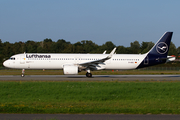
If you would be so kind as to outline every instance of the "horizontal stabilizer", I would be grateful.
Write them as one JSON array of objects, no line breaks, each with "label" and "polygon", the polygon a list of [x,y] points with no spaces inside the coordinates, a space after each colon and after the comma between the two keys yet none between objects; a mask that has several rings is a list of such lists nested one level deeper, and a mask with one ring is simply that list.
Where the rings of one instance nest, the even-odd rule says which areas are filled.
[{"label": "horizontal stabilizer", "polygon": [[176,57],[171,56],[167,56],[167,61],[165,62],[175,61]]}]

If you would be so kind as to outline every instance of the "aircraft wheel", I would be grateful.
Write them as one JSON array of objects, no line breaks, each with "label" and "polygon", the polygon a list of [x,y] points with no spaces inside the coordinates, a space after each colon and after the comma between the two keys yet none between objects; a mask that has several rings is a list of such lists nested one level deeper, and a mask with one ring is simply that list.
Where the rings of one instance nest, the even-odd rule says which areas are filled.
[{"label": "aircraft wheel", "polygon": [[86,75],[86,77],[92,77],[92,74],[87,72]]},{"label": "aircraft wheel", "polygon": [[22,74],[21,77],[24,77],[26,75]]},{"label": "aircraft wheel", "polygon": [[25,75],[25,69],[22,69],[22,72],[21,77],[24,77]]}]

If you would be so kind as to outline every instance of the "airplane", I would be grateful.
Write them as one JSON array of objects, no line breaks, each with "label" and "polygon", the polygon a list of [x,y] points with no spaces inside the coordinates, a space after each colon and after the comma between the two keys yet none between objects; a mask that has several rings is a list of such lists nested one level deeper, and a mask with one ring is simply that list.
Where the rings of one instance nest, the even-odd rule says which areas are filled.
[{"label": "airplane", "polygon": [[7,60],[3,62],[3,65],[8,68],[21,69],[22,69],[22,75],[20,76],[24,77],[25,75],[25,69],[62,69],[65,75],[75,75],[82,71],[87,71],[86,76],[87,77],[92,77],[92,75],[91,71],[98,70],[120,70],[135,69],[152,66],[154,65],[161,64],[167,62],[172,61],[176,58],[170,57],[172,56],[167,56],[173,32],[165,32],[163,35],[151,49],[148,53],[142,54],[115,54],[115,52],[116,48],[113,49],[110,54],[106,54],[106,50],[103,54],[75,54],[43,53],[27,53],[17,54],[12,56]]}]

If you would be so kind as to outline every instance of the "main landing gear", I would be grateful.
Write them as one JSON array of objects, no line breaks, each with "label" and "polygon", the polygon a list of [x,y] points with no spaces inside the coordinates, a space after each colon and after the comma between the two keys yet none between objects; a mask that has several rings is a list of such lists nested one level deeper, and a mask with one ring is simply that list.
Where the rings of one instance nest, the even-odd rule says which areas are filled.
[{"label": "main landing gear", "polygon": [[86,76],[87,77],[92,77],[92,74],[90,73],[90,69],[85,70],[87,71]]},{"label": "main landing gear", "polygon": [[22,69],[22,72],[21,77],[24,77],[25,75],[25,69]]},{"label": "main landing gear", "polygon": [[86,77],[92,77],[92,74],[87,72],[86,75]]}]

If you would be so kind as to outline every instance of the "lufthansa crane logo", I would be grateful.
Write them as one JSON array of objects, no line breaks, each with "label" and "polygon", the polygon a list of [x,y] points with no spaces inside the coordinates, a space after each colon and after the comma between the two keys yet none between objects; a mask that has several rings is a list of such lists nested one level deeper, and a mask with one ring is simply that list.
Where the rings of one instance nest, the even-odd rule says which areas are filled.
[{"label": "lufthansa crane logo", "polygon": [[159,54],[164,54],[168,51],[168,47],[166,43],[165,42],[161,42],[157,44],[156,49]]}]

